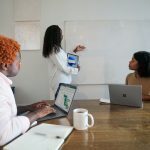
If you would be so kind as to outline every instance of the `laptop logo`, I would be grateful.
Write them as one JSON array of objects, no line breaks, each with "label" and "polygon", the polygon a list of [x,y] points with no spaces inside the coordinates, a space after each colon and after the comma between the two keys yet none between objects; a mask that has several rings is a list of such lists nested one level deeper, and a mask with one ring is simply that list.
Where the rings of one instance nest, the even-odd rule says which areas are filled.
[{"label": "laptop logo", "polygon": [[127,96],[126,94],[122,94],[122,95],[125,99]]}]

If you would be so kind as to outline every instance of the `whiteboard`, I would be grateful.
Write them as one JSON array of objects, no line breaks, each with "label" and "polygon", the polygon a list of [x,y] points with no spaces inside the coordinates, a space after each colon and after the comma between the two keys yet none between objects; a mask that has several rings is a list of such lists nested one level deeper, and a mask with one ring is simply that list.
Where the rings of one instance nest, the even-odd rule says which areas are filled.
[{"label": "whiteboard", "polygon": [[19,43],[21,46],[21,50],[39,50],[40,48],[40,22],[28,21],[18,21],[20,22],[15,22],[15,38]]},{"label": "whiteboard", "polygon": [[78,75],[73,77],[73,83],[80,84],[94,84],[117,83],[125,83],[125,79],[127,74],[129,73],[128,64],[134,52],[138,51],[143,50],[149,51],[150,47],[150,41],[149,43],[150,35],[150,20],[136,20],[132,21],[118,20],[94,20],[92,21],[65,21],[64,26],[65,31],[64,35],[65,41],[65,47],[68,52],[72,51],[76,45],[81,44],[85,45],[88,48],[83,52],[79,52],[81,69]]}]

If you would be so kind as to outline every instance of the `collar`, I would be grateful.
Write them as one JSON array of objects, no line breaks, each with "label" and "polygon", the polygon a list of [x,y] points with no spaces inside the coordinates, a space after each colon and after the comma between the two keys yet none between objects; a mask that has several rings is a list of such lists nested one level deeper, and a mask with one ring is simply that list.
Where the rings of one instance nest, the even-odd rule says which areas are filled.
[{"label": "collar", "polygon": [[12,81],[8,78],[2,73],[0,71],[0,77],[6,81],[4,82],[6,82],[10,85],[12,85]]}]

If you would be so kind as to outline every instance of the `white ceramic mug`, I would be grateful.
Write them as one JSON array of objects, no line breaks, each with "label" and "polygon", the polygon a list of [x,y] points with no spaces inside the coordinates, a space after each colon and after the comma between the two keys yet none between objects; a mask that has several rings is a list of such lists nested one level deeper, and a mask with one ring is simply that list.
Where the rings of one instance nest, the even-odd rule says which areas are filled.
[{"label": "white ceramic mug", "polygon": [[[73,125],[75,129],[80,130],[85,130],[89,128],[87,127],[92,127],[94,124],[94,119],[92,115],[88,113],[88,110],[86,109],[80,108],[76,108],[78,109],[74,109],[73,112]],[[92,119],[91,120],[91,124],[88,123],[88,118]]]}]

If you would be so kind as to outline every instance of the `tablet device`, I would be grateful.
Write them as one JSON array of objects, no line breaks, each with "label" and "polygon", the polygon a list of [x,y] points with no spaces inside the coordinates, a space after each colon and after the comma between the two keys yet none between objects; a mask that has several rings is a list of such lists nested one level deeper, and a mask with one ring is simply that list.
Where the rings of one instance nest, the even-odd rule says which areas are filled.
[{"label": "tablet device", "polygon": [[77,68],[79,60],[79,56],[74,54],[68,53],[67,54],[68,66],[72,67]]}]

